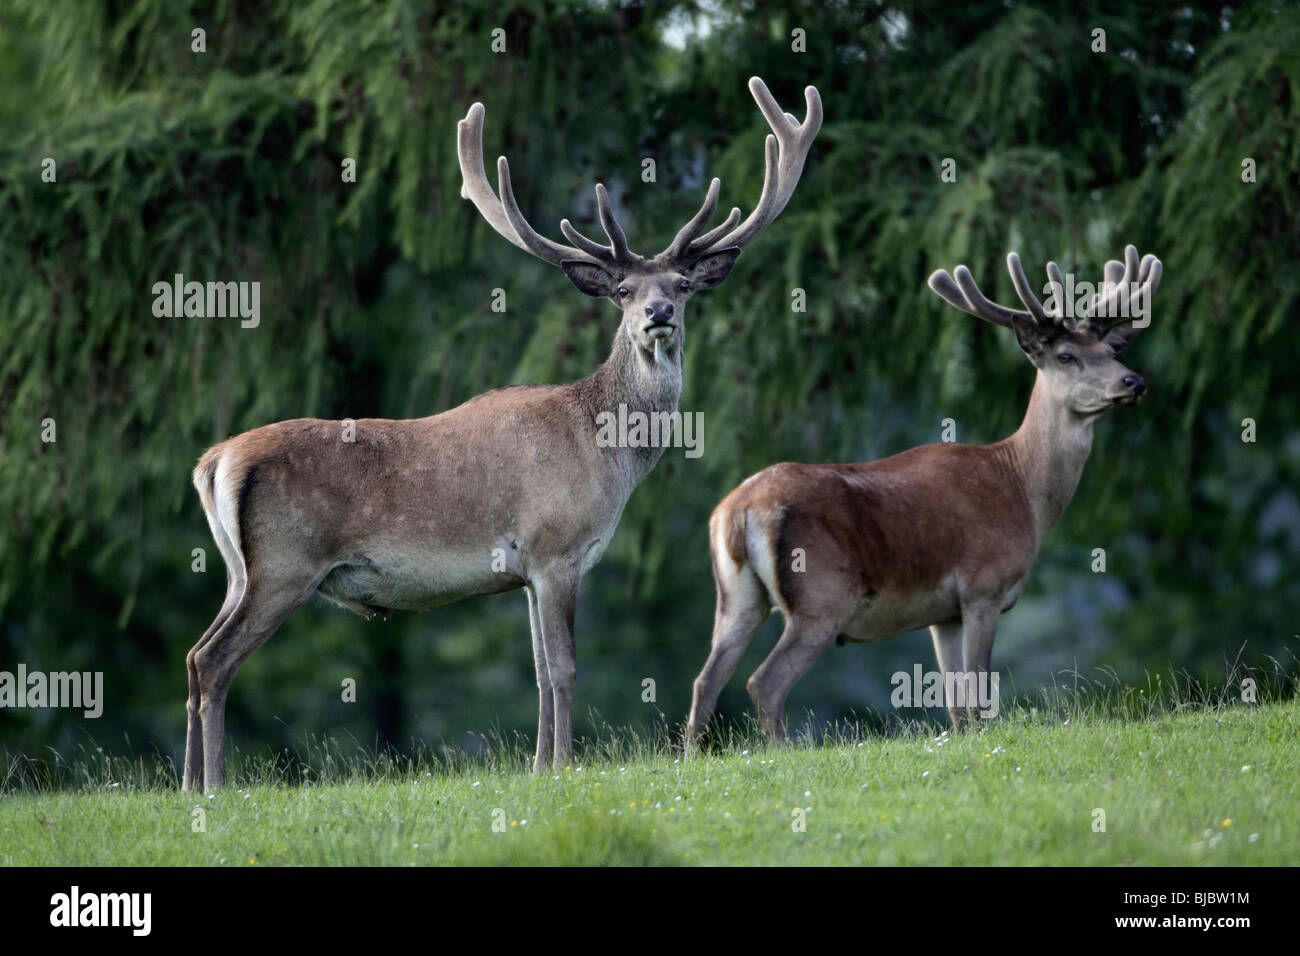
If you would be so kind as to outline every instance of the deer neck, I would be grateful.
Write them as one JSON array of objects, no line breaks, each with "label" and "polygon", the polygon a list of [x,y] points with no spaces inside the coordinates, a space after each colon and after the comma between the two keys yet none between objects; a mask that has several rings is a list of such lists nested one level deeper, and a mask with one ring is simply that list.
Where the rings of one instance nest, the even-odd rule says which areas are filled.
[{"label": "deer neck", "polygon": [[[586,403],[594,424],[601,413],[609,413],[616,417],[638,413],[649,415],[677,412],[682,386],[682,342],[680,338],[654,352],[645,350],[631,340],[620,326],[608,359],[583,382]],[[627,475],[633,486],[655,465],[664,452],[664,442],[655,446],[606,448],[608,459]]]},{"label": "deer neck", "polygon": [[1041,370],[1037,376],[1021,426],[1007,441],[1014,468],[1020,479],[1032,512],[1039,544],[1067,507],[1076,489],[1092,445],[1094,416],[1080,415],[1050,396]]}]

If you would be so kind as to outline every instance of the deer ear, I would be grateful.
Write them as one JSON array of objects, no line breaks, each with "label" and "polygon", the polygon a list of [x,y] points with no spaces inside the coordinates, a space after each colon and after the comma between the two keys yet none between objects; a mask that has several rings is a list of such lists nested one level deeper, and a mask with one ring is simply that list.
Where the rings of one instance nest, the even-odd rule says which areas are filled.
[{"label": "deer ear", "polygon": [[737,246],[710,253],[699,259],[688,271],[687,275],[693,287],[697,289],[711,289],[722,283],[731,271],[741,250]]},{"label": "deer ear", "polygon": [[579,260],[564,260],[560,265],[565,274],[576,287],[586,295],[598,298],[611,297],[616,293],[618,280],[607,271],[593,264]]},{"label": "deer ear", "polygon": [[1020,346],[1032,363],[1039,366],[1053,337],[1045,333],[1032,322],[1017,314],[1011,316],[1015,333]]},{"label": "deer ear", "polygon": [[1113,327],[1102,336],[1101,341],[1112,349],[1112,354],[1118,354],[1128,347],[1136,337],[1138,329],[1134,327],[1134,322],[1130,319]]}]

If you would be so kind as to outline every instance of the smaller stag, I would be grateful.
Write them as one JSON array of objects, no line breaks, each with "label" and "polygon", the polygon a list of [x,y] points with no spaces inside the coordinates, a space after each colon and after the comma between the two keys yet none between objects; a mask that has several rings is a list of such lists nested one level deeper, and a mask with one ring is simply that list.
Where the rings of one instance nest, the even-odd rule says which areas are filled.
[{"label": "smaller stag", "polygon": [[965,266],[932,274],[928,285],[950,305],[1012,331],[1037,374],[1023,422],[1014,435],[990,445],[928,444],[876,462],[826,465],[778,463],[750,477],[719,503],[710,520],[710,543],[717,595],[711,653],[696,681],[684,742],[689,753],[707,725],[719,695],[755,633],[775,606],[784,614],[785,628],[776,646],[746,683],[763,728],[774,743],[785,740],[784,708],[789,691],[834,641],[877,642],[920,627],[929,626],[953,726],[960,730],[976,713],[970,689],[988,687],[991,652],[999,616],[1016,604],[1044,537],[1070,502],[1090,451],[1096,419],[1115,405],[1134,406],[1146,389],[1145,380],[1115,359],[1147,322],[1150,298],[1161,277],[1161,262],[1128,246],[1124,262],[1107,262],[1103,287],[1077,318],[1070,317],[1065,284],[1054,262],[1046,266],[1052,293],[1048,309],[1035,297],[1014,252],[1006,260],[1024,311],[997,306],[982,294]]}]

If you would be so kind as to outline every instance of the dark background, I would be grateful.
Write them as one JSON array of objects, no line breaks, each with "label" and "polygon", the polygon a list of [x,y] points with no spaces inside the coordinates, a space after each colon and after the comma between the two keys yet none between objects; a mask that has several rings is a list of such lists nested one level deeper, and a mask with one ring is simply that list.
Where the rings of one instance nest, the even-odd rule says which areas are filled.
[{"label": "dark background", "polygon": [[[225,577],[189,477],[198,456],[216,440],[280,418],[425,416],[502,384],[576,380],[606,356],[619,314],[494,234],[460,196],[454,128],[474,100],[485,102],[487,157],[507,153],[525,215],[554,239],[562,216],[595,233],[592,183],[606,182],[635,249],[656,252],[698,206],[710,175],[723,177],[722,208],[751,209],[761,189],[764,123],[745,86],[760,74],[783,107],[803,118],[803,85],[820,88],[826,120],[792,201],[721,286],[690,304],[683,411],[705,413],[703,458],[671,450],[633,496],[612,548],[585,583],[578,615],[578,729],[682,720],[709,641],[713,602],[705,528],[710,508],[744,476],[777,460],[864,460],[939,439],[942,419],[955,418],[958,441],[992,442],[1017,427],[1034,376],[1011,336],[945,305],[924,286],[932,269],[967,263],[988,295],[1015,302],[1002,258],[1015,248],[1037,282],[1047,258],[1089,280],[1129,242],[1165,262],[1152,323],[1124,358],[1152,387],[1142,406],[1103,419],[1075,501],[1048,539],[1019,607],[1003,620],[993,662],[1022,695],[1072,673],[1145,685],[1158,674],[1221,683],[1233,663],[1294,670],[1300,546],[1297,302],[1300,297],[1300,9],[1295,4],[1003,3],[936,4],[476,2],[71,3],[19,0],[0,11],[0,669],[104,671],[106,710],[98,722],[61,710],[0,711],[0,742],[9,762],[97,745],[117,753],[179,755],[184,742],[185,654],[220,607]],[[520,592],[367,623],[313,597],[242,670],[231,693],[228,731],[244,751],[262,752],[324,733],[408,750],[417,742],[476,748],[485,732],[532,734],[537,713],[525,601]],[[834,649],[792,693],[790,714],[821,721],[888,708],[889,674],[934,661],[923,632],[880,646]],[[152,284],[179,271],[189,279],[261,282],[262,325],[245,331],[236,319],[154,318]],[[773,618],[721,700],[732,718],[749,710],[742,684],[780,629]],[[356,678],[358,703],[341,702],[340,681]],[[357,159],[357,183],[341,182],[342,158]],[[57,183],[41,182],[42,158],[57,160]],[[57,444],[41,443],[44,418],[57,420]],[[190,570],[194,547],[207,549],[206,573]],[[207,53],[191,52],[193,28],[205,28]],[[643,158],[656,159],[656,183],[640,181]],[[956,182],[940,181],[943,159],[956,160]],[[806,290],[807,312],[791,311],[793,289]],[[1257,442],[1242,442],[1242,419],[1256,421]],[[507,291],[507,312],[490,310],[496,287]],[[493,29],[505,30],[507,52],[491,52]],[[1106,549],[1107,573],[1090,570],[1097,547]],[[656,679],[657,702],[642,702],[645,677]],[[1242,159],[1255,160],[1256,182],[1242,182]],[[806,52],[792,52],[792,30],[805,30]]]}]

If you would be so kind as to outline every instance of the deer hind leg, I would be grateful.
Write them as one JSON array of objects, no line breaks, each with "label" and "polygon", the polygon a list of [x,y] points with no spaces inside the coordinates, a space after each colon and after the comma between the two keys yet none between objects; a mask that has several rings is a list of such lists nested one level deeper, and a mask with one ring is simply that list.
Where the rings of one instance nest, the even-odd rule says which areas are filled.
[{"label": "deer hind leg", "polygon": [[201,637],[188,653],[186,659],[188,678],[186,752],[182,783],[182,790],[187,792],[201,786],[203,770],[202,722],[200,712],[201,696],[198,669],[196,661],[197,655],[213,636],[225,623],[237,605],[243,589],[243,582],[232,575],[228,577],[227,593],[220,611]]},{"label": "deer hind leg", "polygon": [[784,712],[786,699],[790,690],[834,641],[841,628],[841,619],[810,618],[796,612],[788,617],[781,637],[773,650],[747,682],[747,688],[758,712],[760,724],[772,743],[781,745],[786,739]]},{"label": "deer hind leg", "polygon": [[324,577],[314,569],[310,573],[289,571],[278,575],[251,573],[235,607],[205,642],[192,653],[200,700],[199,713],[202,724],[203,763],[203,789],[209,793],[225,783],[224,720],[227,695],[235,674],[244,661],[275,632],[288,614],[306,600]]},{"label": "deer hind leg", "polygon": [[531,635],[539,700],[539,718],[536,749],[534,761],[534,772],[540,773],[549,767],[554,746],[554,693],[548,667],[540,613],[535,592],[531,585],[525,588],[527,594]]},{"label": "deer hind leg", "polygon": [[211,471],[196,483],[212,535],[222,557],[227,573],[227,590],[222,606],[213,621],[186,656],[188,682],[186,751],[181,790],[188,791],[202,786],[203,762],[202,718],[200,714],[201,696],[197,658],[199,653],[226,622],[237,606],[246,586],[247,575],[242,555],[235,543],[236,528],[233,513],[225,508],[225,522],[217,500],[213,475]]},{"label": "deer hind leg", "polygon": [[694,751],[713,714],[720,692],[730,678],[754,635],[770,613],[771,603],[758,576],[751,567],[745,566],[736,575],[725,580],[717,574],[717,596],[711,650],[706,663],[694,682],[692,702],[683,741],[685,752],[689,755]]}]

